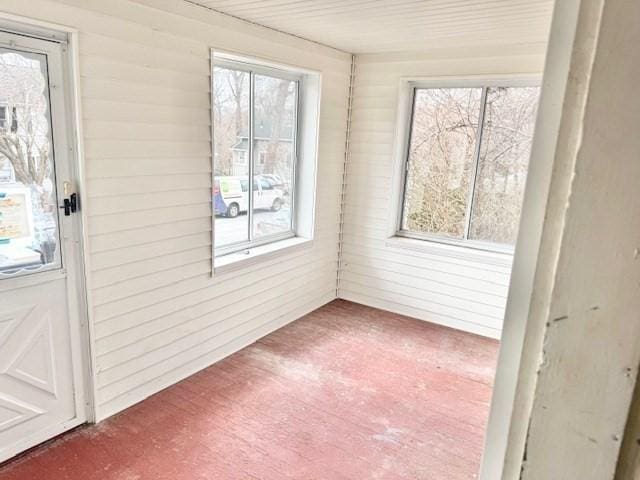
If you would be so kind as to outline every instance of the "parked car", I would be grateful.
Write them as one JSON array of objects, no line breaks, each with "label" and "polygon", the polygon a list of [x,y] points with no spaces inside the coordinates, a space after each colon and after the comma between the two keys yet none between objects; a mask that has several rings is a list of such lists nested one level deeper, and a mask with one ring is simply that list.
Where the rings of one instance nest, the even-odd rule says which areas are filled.
[{"label": "parked car", "polygon": [[263,174],[259,176],[265,179],[270,183],[272,184],[274,188],[281,189],[286,196],[288,193],[286,186],[284,182],[280,176],[275,174]]},{"label": "parked car", "polygon": [[[216,215],[222,215],[233,218],[248,210],[249,199],[248,190],[248,180],[246,177],[234,176],[217,176],[214,180],[214,198],[213,202]],[[284,203],[284,192],[280,188],[275,188],[273,184],[261,175],[254,177],[253,188],[254,196],[253,194],[254,209],[269,209],[273,211],[279,211]]]}]

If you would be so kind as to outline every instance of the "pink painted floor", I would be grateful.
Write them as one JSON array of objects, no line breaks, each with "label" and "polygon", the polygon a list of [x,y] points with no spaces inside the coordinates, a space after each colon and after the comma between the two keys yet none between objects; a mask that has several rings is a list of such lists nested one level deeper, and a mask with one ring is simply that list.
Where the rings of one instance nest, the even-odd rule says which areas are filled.
[{"label": "pink painted floor", "polygon": [[249,347],[97,425],[80,428],[34,450],[0,468],[1,480],[50,480],[69,479],[114,480],[249,479],[272,480],[299,479],[310,480],[383,479],[463,480],[477,477],[498,347],[498,342],[344,301],[334,301]]}]

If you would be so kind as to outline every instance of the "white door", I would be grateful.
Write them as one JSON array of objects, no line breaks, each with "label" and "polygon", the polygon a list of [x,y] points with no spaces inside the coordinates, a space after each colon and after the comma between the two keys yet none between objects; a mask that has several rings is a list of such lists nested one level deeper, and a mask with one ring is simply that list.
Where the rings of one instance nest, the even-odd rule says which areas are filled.
[{"label": "white door", "polygon": [[[79,217],[70,203],[74,180],[66,90],[67,80],[64,68],[65,44],[0,31],[0,462],[85,421],[80,347],[80,312],[84,290],[80,278]],[[67,211],[59,208],[67,199]]]}]

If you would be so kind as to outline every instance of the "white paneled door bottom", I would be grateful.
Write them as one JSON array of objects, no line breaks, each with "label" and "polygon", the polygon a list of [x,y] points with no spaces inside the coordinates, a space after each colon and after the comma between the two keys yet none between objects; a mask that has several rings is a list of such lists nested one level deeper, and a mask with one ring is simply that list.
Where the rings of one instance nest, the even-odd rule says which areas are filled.
[{"label": "white paneled door bottom", "polygon": [[1,304],[0,311],[0,461],[10,457],[22,449],[19,445],[31,446],[46,440],[50,433],[42,437],[41,432],[48,432],[52,427],[65,425],[76,417],[71,351],[66,296],[66,279],[60,279],[0,293]]}]

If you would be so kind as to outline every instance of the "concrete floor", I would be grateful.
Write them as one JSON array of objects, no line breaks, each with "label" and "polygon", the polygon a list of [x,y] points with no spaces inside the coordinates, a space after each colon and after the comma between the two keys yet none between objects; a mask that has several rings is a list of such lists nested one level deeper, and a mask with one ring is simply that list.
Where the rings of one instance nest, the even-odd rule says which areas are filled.
[{"label": "concrete floor", "polygon": [[81,428],[33,450],[0,468],[1,480],[49,480],[70,479],[123,480],[146,479],[303,480],[387,479],[462,480],[477,477],[498,346],[495,341],[344,301],[334,301],[245,349],[98,425]]}]

